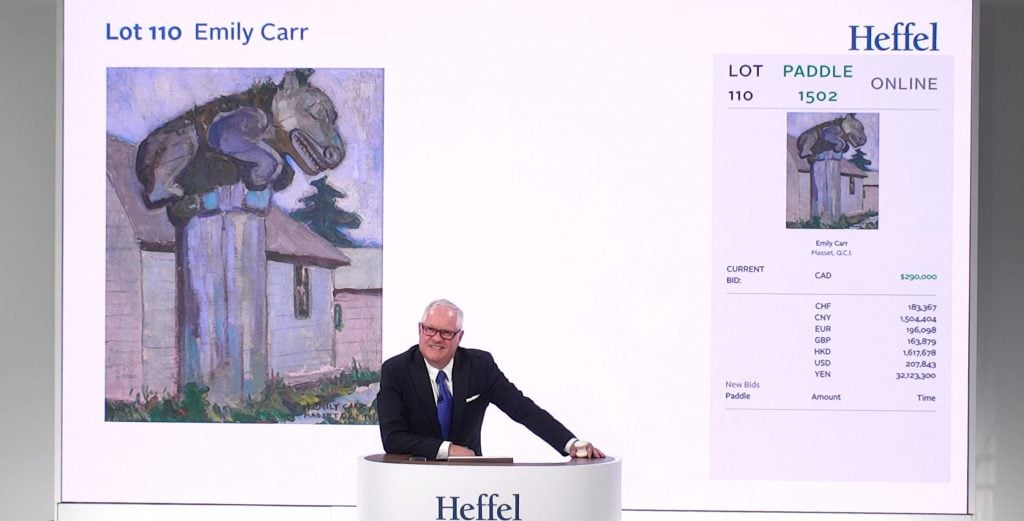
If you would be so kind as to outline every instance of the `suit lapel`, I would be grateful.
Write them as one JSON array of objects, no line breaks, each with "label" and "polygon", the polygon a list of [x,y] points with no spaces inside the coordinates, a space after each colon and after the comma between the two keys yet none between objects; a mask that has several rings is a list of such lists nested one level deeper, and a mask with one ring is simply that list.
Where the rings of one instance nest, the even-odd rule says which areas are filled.
[{"label": "suit lapel", "polygon": [[467,357],[460,348],[456,352],[452,371],[453,373],[453,409],[451,431],[453,435],[460,432],[460,427],[463,414],[465,407],[465,401],[468,395],[468,391],[470,380],[470,365]]},{"label": "suit lapel", "polygon": [[415,394],[420,407],[422,407],[427,417],[430,418],[431,426],[435,436],[441,439],[441,434],[440,425],[437,419],[437,407],[433,397],[433,391],[426,367],[426,363],[417,347],[413,354],[412,370],[409,375],[412,381]]}]

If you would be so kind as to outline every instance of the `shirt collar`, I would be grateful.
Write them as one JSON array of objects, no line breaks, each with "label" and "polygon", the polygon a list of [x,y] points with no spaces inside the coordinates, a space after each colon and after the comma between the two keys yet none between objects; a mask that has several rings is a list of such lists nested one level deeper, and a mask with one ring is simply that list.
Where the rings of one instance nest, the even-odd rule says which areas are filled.
[{"label": "shirt collar", "polygon": [[454,355],[453,357],[444,368],[440,369],[436,368],[429,363],[425,363],[431,382],[436,382],[437,375],[442,369],[445,371],[447,379],[451,382],[452,376],[452,370],[454,363]]}]

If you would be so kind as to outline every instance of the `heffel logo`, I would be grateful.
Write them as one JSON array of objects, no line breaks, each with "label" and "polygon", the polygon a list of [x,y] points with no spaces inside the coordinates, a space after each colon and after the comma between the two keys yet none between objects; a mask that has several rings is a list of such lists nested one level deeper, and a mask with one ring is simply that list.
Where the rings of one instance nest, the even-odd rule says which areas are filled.
[{"label": "heffel logo", "polygon": [[[856,25],[849,26],[851,30],[851,51],[938,51],[938,22],[930,22],[930,32],[914,32],[915,22],[896,22],[891,32],[876,32],[873,25],[860,26]],[[863,50],[859,45],[863,43]]]},{"label": "heffel logo", "polygon": [[485,493],[478,496],[476,503],[462,503],[460,496],[437,496],[437,502],[438,508],[437,521],[521,521],[520,514],[520,497],[518,493],[512,494],[512,503],[503,503],[498,501],[499,495],[495,493],[489,494]]}]

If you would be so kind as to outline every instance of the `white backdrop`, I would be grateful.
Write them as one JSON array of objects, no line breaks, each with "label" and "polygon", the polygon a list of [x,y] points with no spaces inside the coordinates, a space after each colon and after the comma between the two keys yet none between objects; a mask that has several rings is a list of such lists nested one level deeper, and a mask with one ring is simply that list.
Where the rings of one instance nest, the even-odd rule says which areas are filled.
[{"label": "white backdrop", "polygon": [[[623,460],[623,507],[632,509],[965,512],[967,489],[967,291],[970,53],[970,5],[966,2],[867,2],[856,5],[738,1],[722,7],[692,7],[671,2],[395,3],[314,1],[292,10],[266,0],[248,2],[244,8],[188,0],[157,8],[132,2],[74,3],[65,6],[65,127],[61,502],[198,503],[324,505],[353,505],[355,456],[381,451],[376,427],[104,423],[103,411],[104,192],[106,67],[373,67],[385,70],[384,357],[397,353],[415,342],[415,325],[426,301],[446,296],[467,310],[465,346],[490,349],[511,379],[577,433]],[[845,54],[850,24],[874,23],[883,28],[906,18],[943,24],[943,52],[956,56],[954,163],[953,254],[956,347],[962,355],[953,378],[953,469],[946,483],[907,483],[713,481],[709,477],[711,238],[712,59],[716,53]],[[224,24],[309,26],[303,42],[106,41],[105,24],[193,26],[197,22]],[[489,454],[512,454],[520,460],[551,460],[555,453],[494,410],[485,425],[483,446]]]}]

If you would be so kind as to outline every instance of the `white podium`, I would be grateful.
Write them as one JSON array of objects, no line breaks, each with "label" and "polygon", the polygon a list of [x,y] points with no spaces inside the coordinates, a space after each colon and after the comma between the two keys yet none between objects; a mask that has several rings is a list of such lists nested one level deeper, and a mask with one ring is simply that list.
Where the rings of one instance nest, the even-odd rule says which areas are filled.
[{"label": "white podium", "polygon": [[359,459],[357,473],[357,520],[364,521],[422,520],[427,521],[562,521],[568,520],[617,521],[621,520],[621,462],[615,458],[571,460],[563,463],[519,464],[467,463],[413,461],[403,455],[371,455]]}]

